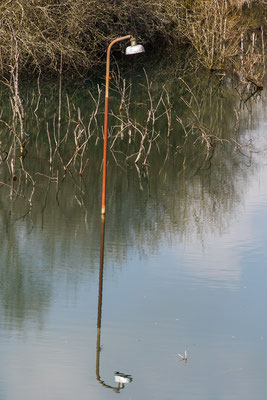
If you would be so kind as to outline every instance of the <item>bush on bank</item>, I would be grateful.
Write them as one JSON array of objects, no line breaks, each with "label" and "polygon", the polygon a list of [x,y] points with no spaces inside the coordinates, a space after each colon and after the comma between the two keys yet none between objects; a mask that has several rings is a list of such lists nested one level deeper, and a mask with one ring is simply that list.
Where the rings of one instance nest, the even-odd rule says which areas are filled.
[{"label": "bush on bank", "polygon": [[29,73],[50,73],[61,69],[65,72],[70,71],[84,72],[91,71],[103,63],[107,46],[110,41],[116,37],[130,33],[134,35],[150,48],[157,42],[157,48],[167,48],[172,52],[179,45],[189,45],[194,49],[201,64],[210,69],[222,68],[228,60],[240,54],[242,38],[246,39],[250,32],[263,26],[266,21],[265,0],[143,0],[127,1],[117,0],[2,0],[0,6],[0,72],[2,76],[8,73],[16,60],[19,64],[19,70]]}]

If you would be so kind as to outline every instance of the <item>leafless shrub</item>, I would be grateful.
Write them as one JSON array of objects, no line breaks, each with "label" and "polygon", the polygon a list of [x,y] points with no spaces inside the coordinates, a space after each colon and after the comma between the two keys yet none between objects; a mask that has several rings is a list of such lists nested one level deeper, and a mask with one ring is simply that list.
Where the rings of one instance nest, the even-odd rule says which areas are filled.
[{"label": "leafless shrub", "polygon": [[20,68],[32,72],[42,71],[47,72],[59,71],[61,69],[65,72],[69,70],[84,71],[91,70],[103,62],[107,45],[114,37],[130,33],[138,36],[142,33],[143,41],[153,43],[156,37],[161,37],[164,41],[164,36],[169,37],[168,30],[170,19],[165,14],[160,1],[156,0],[153,4],[148,0],[138,0],[134,2],[86,0],[41,0],[37,1],[21,0],[3,0],[0,5],[0,69],[3,75],[9,71],[9,65],[14,63],[14,38],[16,38],[20,57]]},{"label": "leafless shrub", "polygon": [[[40,0],[36,1],[22,0],[3,0],[0,5],[0,75],[7,75],[10,71],[10,65],[14,65],[15,55],[19,54],[19,69],[32,73],[71,72],[75,71],[80,73],[93,70],[104,63],[107,44],[116,37],[131,33],[141,39],[148,49],[172,51],[177,48],[177,44],[189,44],[195,49],[198,56],[198,62],[208,68],[222,68],[229,58],[239,54],[239,44],[241,32],[246,32],[267,21],[264,15],[265,0],[244,1],[238,0],[153,0],[137,0],[133,2],[125,2],[121,0],[108,1],[90,0]],[[257,7],[259,12],[253,11]]]}]

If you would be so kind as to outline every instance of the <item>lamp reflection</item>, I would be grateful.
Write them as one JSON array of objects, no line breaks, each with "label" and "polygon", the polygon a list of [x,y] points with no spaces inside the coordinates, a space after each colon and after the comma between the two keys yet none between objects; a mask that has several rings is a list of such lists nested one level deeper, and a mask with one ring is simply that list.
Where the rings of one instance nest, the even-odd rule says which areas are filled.
[{"label": "lamp reflection", "polygon": [[132,376],[116,371],[114,374],[114,379],[118,386],[112,386],[105,383],[103,379],[101,379],[100,372],[100,363],[101,341],[101,330],[102,308],[103,281],[104,256],[104,247],[105,225],[105,216],[101,214],[101,229],[100,252],[99,275],[99,277],[98,305],[97,324],[97,332],[96,355],[96,378],[98,382],[105,387],[113,390],[118,393],[124,388],[126,383],[127,384],[132,381]]}]

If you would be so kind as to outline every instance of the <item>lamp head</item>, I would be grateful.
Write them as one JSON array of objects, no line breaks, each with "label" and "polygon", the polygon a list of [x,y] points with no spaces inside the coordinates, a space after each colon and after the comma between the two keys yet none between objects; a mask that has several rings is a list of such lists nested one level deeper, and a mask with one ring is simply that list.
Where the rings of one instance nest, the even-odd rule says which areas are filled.
[{"label": "lamp head", "polygon": [[126,48],[125,54],[128,55],[136,54],[145,52],[144,47],[141,45],[136,43],[135,37],[134,39],[133,37],[130,39],[131,45]]}]

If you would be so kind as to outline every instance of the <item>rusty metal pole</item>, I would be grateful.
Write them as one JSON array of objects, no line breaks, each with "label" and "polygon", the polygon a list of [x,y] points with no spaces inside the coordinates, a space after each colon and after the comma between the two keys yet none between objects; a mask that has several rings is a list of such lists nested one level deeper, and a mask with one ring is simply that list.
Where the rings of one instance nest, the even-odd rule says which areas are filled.
[{"label": "rusty metal pole", "polygon": [[107,164],[107,149],[108,127],[108,111],[109,89],[109,82],[110,76],[109,78],[110,64],[110,54],[111,48],[115,42],[133,38],[131,34],[126,36],[120,37],[112,41],[109,45],[107,50],[106,71],[105,97],[105,101],[104,124],[104,131],[103,164],[103,168],[102,191],[102,207],[101,214],[105,214],[106,204],[106,186]]}]

